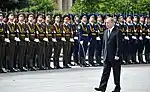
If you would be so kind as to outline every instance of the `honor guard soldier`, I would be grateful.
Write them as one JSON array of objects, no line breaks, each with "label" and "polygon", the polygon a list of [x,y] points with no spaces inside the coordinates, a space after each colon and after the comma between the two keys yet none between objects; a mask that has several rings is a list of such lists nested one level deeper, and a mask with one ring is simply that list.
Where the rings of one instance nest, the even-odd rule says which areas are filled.
[{"label": "honor guard soldier", "polygon": [[[45,37],[49,38],[48,39],[48,42],[46,42],[45,50],[45,61],[46,69],[52,69],[52,67],[50,66],[52,55],[52,49],[53,51],[55,41],[51,40],[54,39],[53,31],[52,30],[51,19],[51,15],[50,14],[46,14],[45,17],[45,29],[46,33],[45,31]],[[46,41],[46,39],[44,40]]]},{"label": "honor guard soldier", "polygon": [[136,60],[136,55],[133,50],[134,47],[133,42],[134,44],[134,40],[136,40],[136,36],[135,38],[133,32],[134,31],[134,27],[132,22],[131,15],[128,15],[126,19],[127,30],[126,31],[129,38],[129,43],[128,44],[129,48],[128,46],[129,50],[129,53],[130,59],[129,63],[137,61]]},{"label": "honor guard soldier", "polygon": [[72,34],[73,42],[71,42],[71,50],[70,51],[68,64],[71,66],[72,66],[76,65],[71,63],[73,60],[72,61],[72,57],[74,50],[74,45],[75,47],[74,42],[74,30],[73,26],[74,28],[73,17],[75,15],[71,14],[68,14],[70,18],[69,17],[68,23],[70,27],[72,33],[70,34]]},{"label": "honor guard soldier", "polygon": [[27,50],[27,60],[26,58],[27,62],[27,65],[29,70],[34,71],[38,70],[36,69],[35,54],[35,50],[36,42],[34,41],[35,39],[35,25],[34,21],[33,21],[35,17],[33,13],[29,13],[27,17],[28,21],[26,24],[26,32],[30,33],[29,34],[29,42]]},{"label": "honor guard soldier", "polygon": [[64,21],[62,26],[63,30],[63,38],[64,36],[63,45],[63,65],[64,67],[62,68],[72,68],[68,66],[69,60],[71,60],[70,54],[71,50],[71,44],[74,43],[73,34],[72,28],[70,24],[69,26],[69,20],[71,19],[69,15],[64,15],[63,18]]},{"label": "honor guard soldier", "polygon": [[94,56],[96,48],[96,41],[100,39],[101,38],[99,38],[97,33],[98,33],[96,24],[93,23],[95,23],[96,15],[92,14],[90,14],[89,17],[89,22],[88,26],[89,34],[89,40],[90,42],[88,52],[88,60],[90,65],[92,66],[96,66],[96,64],[94,62]]},{"label": "honor guard soldier", "polygon": [[122,31],[123,41],[121,42],[123,42],[122,46],[123,50],[122,48],[123,51],[122,60],[123,58],[122,63],[123,64],[131,63],[128,61],[130,60],[129,57],[129,45],[128,47],[129,43],[128,45],[129,41],[129,37],[126,30],[127,30],[127,26],[125,22],[124,17],[125,16],[121,15],[120,14],[119,19],[118,23],[119,21],[118,25],[119,24],[118,28]]},{"label": "honor guard soldier", "polygon": [[138,48],[138,57],[139,63],[145,63],[143,57],[144,43],[146,32],[145,34],[146,30],[146,29],[144,25],[144,17],[142,14],[139,19],[139,23],[138,28],[139,32],[138,30],[139,34],[139,38],[137,39],[139,39],[138,43],[139,41]]},{"label": "honor guard soldier", "polygon": [[54,59],[53,57],[54,63],[54,68],[57,69],[62,69],[62,67],[60,67],[59,63],[59,59],[62,47],[63,47],[63,41],[66,39],[62,38],[63,36],[62,24],[60,24],[61,15],[60,14],[56,14],[55,16],[54,14],[54,23],[52,27],[52,32],[53,30],[54,36],[57,38],[55,40],[58,42],[55,42],[54,47]]},{"label": "honor guard soldier", "polygon": [[15,54],[16,40],[19,40],[17,38],[15,26],[17,25],[14,23],[14,13],[10,12],[8,14],[8,20],[6,28],[7,27],[6,31],[7,29],[6,33],[7,31],[7,36],[9,37],[8,41],[8,43],[10,39],[10,43],[9,46],[10,44],[9,51],[7,48],[6,53],[9,53],[9,57],[8,68],[10,71],[11,72],[17,72],[16,68],[15,70],[16,64],[15,62],[17,61],[14,62],[15,58]]},{"label": "honor guard soldier", "polygon": [[138,25],[137,16],[131,16],[133,20],[132,23],[133,21],[132,25],[133,23],[133,29],[131,30],[132,34],[131,45],[131,49],[130,49],[132,54],[131,57],[133,63],[138,64],[138,62],[136,60],[136,55],[138,47]]},{"label": "honor guard soldier", "polygon": [[20,70],[21,71],[27,71],[26,66],[25,55],[27,47],[27,42],[26,38],[29,38],[27,37],[26,26],[24,18],[25,20],[25,14],[23,13],[19,13],[18,16],[18,23],[16,25],[16,33],[17,35],[16,40],[18,43],[18,49],[16,49],[17,53],[16,51],[18,59],[18,67]]},{"label": "honor guard soldier", "polygon": [[80,16],[81,22],[78,27],[79,33],[79,41],[80,43],[79,48],[80,62],[81,66],[86,67],[90,66],[86,63],[86,56],[89,42],[89,31],[87,25],[87,15],[85,14],[83,14]]},{"label": "honor guard soldier", "polygon": [[36,39],[34,41],[37,43],[36,48],[37,62],[37,66],[39,69],[40,70],[45,70],[45,60],[42,58],[45,58],[45,51],[44,53],[45,43],[44,37],[45,35],[45,29],[43,21],[44,16],[42,15],[44,14],[39,13],[37,16],[37,21],[35,25],[36,35]]},{"label": "honor guard soldier", "polygon": [[147,17],[145,19],[145,24],[144,25],[146,29],[144,30],[146,30],[145,43],[145,57],[146,63],[150,63],[150,47],[149,49],[150,45],[150,16],[148,14]]},{"label": "honor guard soldier", "polygon": [[4,46],[5,42],[4,40],[5,38],[6,24],[3,22],[4,14],[1,10],[0,13],[0,73],[7,73],[5,63],[6,65],[5,56],[5,44]]},{"label": "honor guard soldier", "polygon": [[79,43],[78,38],[79,34],[78,30],[79,22],[79,18],[76,14],[74,17],[73,30],[74,44],[73,57],[73,59],[76,64],[76,65],[80,65],[79,60]]},{"label": "honor guard soldier", "polygon": [[103,40],[103,33],[105,29],[105,24],[103,20],[103,16],[99,14],[97,16],[97,26],[98,34],[96,46],[96,51],[95,56],[96,54],[96,59],[97,65],[98,63],[101,67],[103,64],[101,61],[102,61],[101,56],[102,50],[102,46],[103,42],[102,44]]}]

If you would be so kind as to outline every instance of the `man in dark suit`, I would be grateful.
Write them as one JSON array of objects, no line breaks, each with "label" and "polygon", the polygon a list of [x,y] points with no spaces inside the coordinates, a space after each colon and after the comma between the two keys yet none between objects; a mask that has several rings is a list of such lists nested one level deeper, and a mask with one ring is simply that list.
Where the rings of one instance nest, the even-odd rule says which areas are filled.
[{"label": "man in dark suit", "polygon": [[110,75],[111,68],[112,66],[114,78],[114,82],[116,86],[113,92],[120,92],[121,87],[120,86],[120,79],[121,63],[121,58],[120,60],[121,56],[120,57],[121,53],[121,45],[122,37],[121,33],[122,34],[120,30],[115,26],[114,19],[110,17],[109,16],[106,20],[106,24],[107,30],[105,30],[103,40],[103,53],[104,67],[102,76],[100,84],[98,88],[95,88],[96,92],[97,91],[105,92],[107,85],[108,80]]}]

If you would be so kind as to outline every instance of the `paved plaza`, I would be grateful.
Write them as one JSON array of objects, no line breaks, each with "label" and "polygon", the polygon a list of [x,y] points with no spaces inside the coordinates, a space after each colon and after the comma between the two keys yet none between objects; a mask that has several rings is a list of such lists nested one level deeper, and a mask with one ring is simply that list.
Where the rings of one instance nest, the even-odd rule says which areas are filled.
[{"label": "paved plaza", "polygon": [[[0,74],[0,92],[95,92],[94,89],[94,87],[98,87],[102,72],[103,67],[90,67],[86,68],[74,67],[71,69],[54,70],[36,71],[22,72],[14,73]],[[140,64],[138,65],[128,65],[122,66],[121,82],[122,90],[121,92],[150,92],[150,65],[144,65]],[[107,91],[105,92],[112,92],[113,88],[114,90],[113,76],[111,73],[110,79],[108,85]]]}]

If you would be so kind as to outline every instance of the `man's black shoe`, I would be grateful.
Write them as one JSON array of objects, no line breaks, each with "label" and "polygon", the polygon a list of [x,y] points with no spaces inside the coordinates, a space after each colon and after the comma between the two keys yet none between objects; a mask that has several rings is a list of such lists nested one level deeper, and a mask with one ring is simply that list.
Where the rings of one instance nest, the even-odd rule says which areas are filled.
[{"label": "man's black shoe", "polygon": [[20,68],[20,71],[28,71],[28,69],[24,67]]},{"label": "man's black shoe", "polygon": [[10,71],[11,72],[18,72],[15,68],[11,68]]},{"label": "man's black shoe", "polygon": [[93,88],[97,91],[105,92],[105,90],[100,88]]},{"label": "man's black shoe", "polygon": [[5,68],[1,68],[0,71],[0,73],[7,73],[7,70]]}]

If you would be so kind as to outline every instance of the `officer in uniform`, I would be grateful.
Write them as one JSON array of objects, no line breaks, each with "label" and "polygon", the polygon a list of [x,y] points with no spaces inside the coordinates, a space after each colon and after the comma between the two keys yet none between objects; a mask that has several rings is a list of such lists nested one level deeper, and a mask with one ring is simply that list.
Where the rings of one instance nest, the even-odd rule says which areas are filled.
[{"label": "officer in uniform", "polygon": [[138,48],[138,40],[139,42],[138,38],[139,36],[138,32],[139,34],[138,29],[138,19],[136,15],[134,15],[133,17],[132,15],[133,21],[132,25],[133,23],[133,29],[131,30],[132,34],[132,35],[131,39],[132,37],[131,42],[131,49],[130,49],[132,54],[131,57],[132,61],[134,64],[138,64],[138,62],[136,60],[136,55]]},{"label": "officer in uniform", "polygon": [[6,28],[7,32],[6,30],[6,33],[9,38],[8,41],[8,43],[10,39],[10,44],[8,45],[10,45],[9,49],[10,50],[6,49],[6,53],[9,53],[9,60],[7,64],[8,64],[8,68],[10,72],[17,72],[16,68],[15,70],[16,64],[14,61],[15,60],[14,56],[15,58],[15,52],[16,42],[15,38],[17,37],[16,33],[16,29],[15,28],[16,24],[14,22],[14,13],[10,12],[8,14],[8,20]]},{"label": "officer in uniform", "polygon": [[[27,40],[24,39],[28,37],[27,36],[26,27],[25,29],[26,25],[24,20],[25,18],[25,14],[23,13],[19,13],[18,16],[18,23],[16,25],[16,32],[17,36],[16,40],[19,44],[18,45],[18,50],[17,48],[18,52],[17,50],[18,54],[17,52],[18,60],[18,67],[20,70],[21,71],[27,71],[26,66],[25,55],[27,47]],[[18,41],[17,39],[18,37]]]},{"label": "officer in uniform", "polygon": [[36,67],[35,58],[35,50],[36,42],[34,42],[35,36],[35,24],[33,23],[34,17],[35,17],[33,13],[29,13],[27,17],[28,21],[26,24],[26,32],[28,32],[29,41],[27,51],[27,60],[26,58],[27,62],[27,65],[29,70],[34,71],[38,70],[34,67]]},{"label": "officer in uniform", "polygon": [[0,73],[7,73],[6,68],[5,70],[6,67],[5,66],[6,62],[5,64],[5,58],[4,60],[5,56],[5,52],[4,54],[5,50],[5,46],[4,48],[5,41],[4,43],[5,36],[6,24],[4,23],[3,22],[4,13],[1,11],[0,12]]},{"label": "officer in uniform", "polygon": [[134,46],[134,44],[133,46],[135,39],[136,41],[136,37],[134,37],[133,30],[134,32],[134,27],[132,22],[131,15],[128,15],[126,19],[127,30],[126,31],[129,38],[129,43],[128,44],[129,48],[129,52],[130,60],[129,62],[135,62],[136,60],[136,53],[134,53],[134,48],[133,50]]},{"label": "officer in uniform", "polygon": [[95,53],[97,65],[98,63],[100,66],[104,64],[100,61],[102,61],[101,56],[102,50],[102,46],[103,42],[102,44],[103,40],[103,33],[105,29],[105,23],[103,21],[103,16],[99,14],[97,16],[97,25],[98,35],[97,39],[96,43],[97,41],[96,46],[96,53]]},{"label": "officer in uniform", "polygon": [[46,42],[45,51],[45,64],[47,69],[52,69],[52,67],[50,66],[52,55],[52,51],[54,47],[54,42],[56,41],[51,40],[55,38],[53,38],[54,36],[53,35],[51,21],[51,15],[50,14],[46,14],[45,17],[45,29],[46,33],[45,31],[45,37],[49,38],[48,39],[48,42]]},{"label": "officer in uniform", "polygon": [[85,14],[83,14],[80,16],[81,22],[78,27],[79,33],[79,41],[80,43],[79,48],[80,62],[81,66],[86,67],[90,66],[87,64],[85,58],[86,60],[86,55],[88,47],[89,41],[89,31],[87,25],[87,15]]},{"label": "officer in uniform", "polygon": [[72,26],[70,25],[69,24],[69,20],[71,19],[69,15],[64,15],[63,18],[64,21],[62,26],[63,30],[63,34],[65,41],[63,41],[63,65],[64,67],[62,68],[72,68],[68,66],[68,64],[71,59],[70,55],[71,51],[71,47],[72,45],[70,44],[74,43],[73,36]]},{"label": "officer in uniform", "polygon": [[144,46],[145,44],[145,57],[146,63],[150,63],[150,47],[149,49],[150,45],[150,16],[148,14],[147,17],[146,17],[144,26],[146,31],[145,41]]},{"label": "officer in uniform", "polygon": [[37,16],[37,21],[35,25],[36,34],[36,38],[35,41],[37,44],[36,43],[36,48],[37,62],[37,66],[39,69],[40,70],[45,70],[45,59],[44,61],[45,55],[44,49],[45,47],[45,42],[43,38],[44,38],[45,34],[45,27],[43,26],[45,26],[43,22],[43,18],[44,18],[43,14],[39,13]]},{"label": "officer in uniform", "polygon": [[[75,32],[74,27],[73,19],[74,15],[72,14],[68,14],[70,18],[69,17],[68,23],[70,27],[70,28],[72,31],[71,30],[72,33],[70,34],[73,34],[72,37],[74,38],[74,32]],[[74,42],[71,42],[71,50],[70,51],[68,64],[71,66],[72,66],[76,65],[71,63],[72,61],[72,57],[74,50],[74,46],[75,46]],[[74,39],[73,39],[73,40],[74,40]]]},{"label": "officer in uniform", "polygon": [[62,24],[60,24],[61,15],[60,14],[56,14],[55,16],[54,14],[54,21],[55,21],[52,27],[52,31],[53,31],[55,38],[56,36],[56,41],[57,41],[54,45],[54,59],[53,57],[54,63],[54,68],[57,69],[62,69],[62,67],[60,67],[59,63],[59,59],[62,47],[63,47],[63,41],[61,41],[65,39],[62,39],[63,35]]},{"label": "officer in uniform", "polygon": [[80,65],[79,60],[79,45],[78,38],[79,34],[78,30],[79,22],[79,18],[76,14],[74,17],[73,30],[74,44],[73,57],[73,59],[76,64],[76,65]]},{"label": "officer in uniform", "polygon": [[138,51],[138,57],[139,63],[145,63],[143,59],[143,55],[144,45],[145,38],[146,32],[145,34],[146,30],[146,29],[144,25],[144,16],[142,16],[144,15],[140,16],[138,28],[139,32],[139,38]]},{"label": "officer in uniform", "polygon": [[129,47],[128,42],[129,44],[129,39],[126,29],[127,31],[127,27],[126,24],[124,20],[124,16],[122,15],[119,16],[119,22],[118,20],[119,24],[118,28],[122,31],[123,41],[121,42],[123,42],[122,46],[123,50],[122,48],[123,52],[122,57],[123,61],[122,59],[122,64],[125,64],[130,63],[129,60]]},{"label": "officer in uniform", "polygon": [[96,64],[94,62],[94,55],[96,48],[96,41],[98,40],[101,38],[98,39],[98,34],[96,33],[98,33],[96,24],[94,24],[95,22],[96,16],[94,14],[90,14],[92,15],[89,15],[89,25],[88,23],[89,37],[90,43],[88,51],[88,60],[91,65],[92,66],[96,66]]}]

